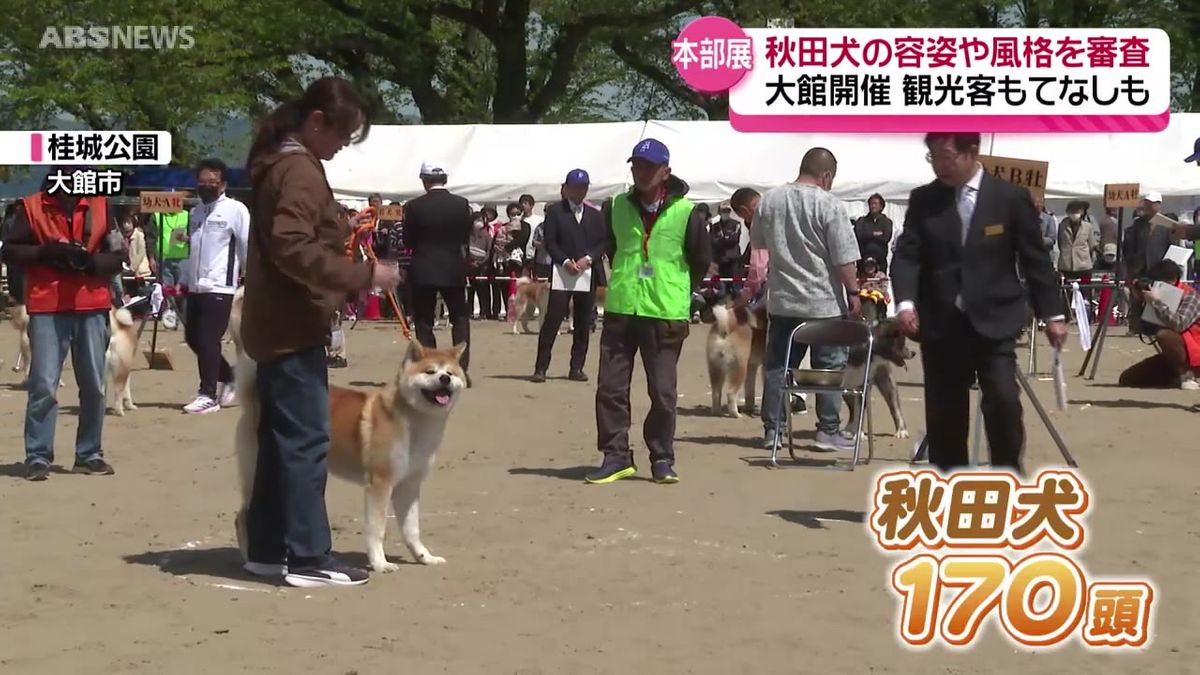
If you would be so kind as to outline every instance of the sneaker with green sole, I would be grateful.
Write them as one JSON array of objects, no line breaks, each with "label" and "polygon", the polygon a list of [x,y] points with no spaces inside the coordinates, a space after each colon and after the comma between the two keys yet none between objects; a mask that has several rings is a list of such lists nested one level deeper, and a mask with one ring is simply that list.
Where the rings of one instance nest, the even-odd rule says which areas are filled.
[{"label": "sneaker with green sole", "polygon": [[652,475],[654,482],[661,484],[674,484],[679,482],[679,478],[677,474],[674,470],[671,462],[666,460],[661,460],[652,463]]},{"label": "sneaker with green sole", "polygon": [[592,484],[608,484],[635,475],[637,470],[635,465],[629,460],[606,457],[603,463],[597,470],[585,475],[585,482]]}]

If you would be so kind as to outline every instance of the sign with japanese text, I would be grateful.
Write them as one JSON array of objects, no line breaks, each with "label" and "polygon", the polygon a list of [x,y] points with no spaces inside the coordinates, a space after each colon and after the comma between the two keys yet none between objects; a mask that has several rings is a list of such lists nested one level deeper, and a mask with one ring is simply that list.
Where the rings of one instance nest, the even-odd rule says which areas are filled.
[{"label": "sign with japanese text", "polygon": [[52,130],[48,131],[0,131],[0,165],[165,165],[171,162],[171,133],[163,131],[79,131]]},{"label": "sign with japanese text", "polygon": [[390,221],[399,221],[403,219],[404,211],[404,207],[398,204],[380,205],[378,212],[378,216],[379,220]]},{"label": "sign with japanese text", "polygon": [[1048,162],[984,155],[980,155],[979,160],[985,171],[994,177],[1026,188],[1036,197],[1044,197],[1048,170]]},{"label": "sign with japanese text", "polygon": [[690,22],[672,43],[671,59],[686,84],[705,94],[728,92],[730,124],[740,131],[787,132],[922,132],[931,131],[1047,132],[1160,131],[1168,124],[1171,93],[1170,39],[1162,29],[1031,29],[741,28],[727,18],[708,16]]},{"label": "sign with japanese text", "polygon": [[139,194],[140,204],[140,212],[145,213],[176,213],[184,210],[185,193],[180,192],[143,192]]},{"label": "sign with japanese text", "polygon": [[1085,541],[1084,516],[1093,500],[1081,477],[1071,471],[1047,470],[1028,482],[1009,473],[973,471],[942,476],[932,470],[885,472],[877,478],[868,526],[879,549],[908,557],[894,566],[890,583],[899,601],[897,628],[903,643],[920,648],[937,642],[952,647],[968,647],[989,621],[1015,643],[1027,647],[1052,647],[1075,638],[1092,649],[1140,648],[1148,644],[1156,591],[1149,579],[1090,576],[1072,556]]},{"label": "sign with japanese text", "polygon": [[1104,187],[1104,208],[1110,208],[1136,207],[1141,205],[1140,192],[1140,183],[1123,183],[1121,184],[1106,184]]}]

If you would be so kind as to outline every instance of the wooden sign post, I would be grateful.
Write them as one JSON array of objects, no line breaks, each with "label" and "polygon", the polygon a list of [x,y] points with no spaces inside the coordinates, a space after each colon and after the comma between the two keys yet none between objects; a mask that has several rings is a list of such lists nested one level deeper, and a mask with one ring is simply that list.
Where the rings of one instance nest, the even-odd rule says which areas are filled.
[{"label": "wooden sign post", "polygon": [[395,204],[381,205],[378,210],[378,219],[382,221],[401,221],[404,216],[404,209],[403,205]]},{"label": "wooden sign post", "polygon": [[1028,189],[1034,197],[1044,199],[1047,182],[1048,168],[1048,162],[984,155],[980,155],[979,160],[986,171],[994,177]]},{"label": "wooden sign post", "polygon": [[140,202],[139,206],[142,213],[177,213],[184,210],[185,193],[180,192],[142,192],[139,196]]},{"label": "wooden sign post", "polygon": [[1105,184],[1104,189],[1104,208],[1112,208],[1137,207],[1140,203],[1140,183],[1123,183],[1121,184]]},{"label": "wooden sign post", "polygon": [[[186,194],[182,192],[141,192],[139,196],[140,213],[178,213],[184,211]],[[149,368],[155,370],[173,370],[173,364],[168,351],[157,349],[158,319],[161,314],[161,306],[153,327],[151,349],[143,352]],[[168,298],[164,298],[163,302],[175,307],[174,303]],[[161,241],[163,235],[161,226],[156,234]],[[155,280],[161,283],[161,268]]]}]

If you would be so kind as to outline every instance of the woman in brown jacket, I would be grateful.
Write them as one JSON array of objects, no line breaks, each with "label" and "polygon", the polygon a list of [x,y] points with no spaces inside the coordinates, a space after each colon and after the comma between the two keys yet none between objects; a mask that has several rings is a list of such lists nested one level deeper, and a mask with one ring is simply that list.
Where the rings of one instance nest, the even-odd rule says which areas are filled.
[{"label": "woman in brown jacket", "polygon": [[326,348],[333,316],[348,293],[376,286],[390,289],[397,285],[399,273],[395,267],[350,259],[344,255],[349,230],[326,179],[321,160],[328,160],[347,145],[364,139],[370,126],[360,97],[344,79],[326,76],[312,83],[300,99],[283,104],[260,124],[247,161],[252,181],[251,224],[241,332],[246,354],[257,363],[256,395],[261,412],[258,430],[259,452],[252,497],[245,515],[242,549],[247,555],[246,570],[259,575],[284,575],[287,583],[298,586],[356,585],[367,582],[367,573],[331,558],[331,537],[324,497],[327,474],[326,458],[330,433]]}]

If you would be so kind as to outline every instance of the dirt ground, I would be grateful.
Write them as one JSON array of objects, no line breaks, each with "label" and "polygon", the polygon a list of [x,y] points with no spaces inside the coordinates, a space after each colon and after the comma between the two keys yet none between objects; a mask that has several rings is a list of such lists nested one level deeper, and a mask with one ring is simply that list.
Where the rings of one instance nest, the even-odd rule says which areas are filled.
[{"label": "dirt ground", "polygon": [[[0,471],[0,673],[446,673],[940,673],[1196,673],[1200,630],[1198,511],[1195,392],[1125,390],[1112,385],[1120,368],[1151,352],[1131,337],[1110,338],[1095,383],[1071,378],[1069,412],[1054,415],[1094,492],[1083,564],[1093,575],[1148,575],[1160,590],[1151,646],[1133,655],[1093,655],[1074,645],[1041,654],[1009,644],[991,624],[971,650],[912,652],[899,645],[894,618],[898,604],[888,585],[892,561],[876,550],[863,523],[875,471],[904,467],[913,441],[896,441],[884,405],[876,400],[877,461],[852,473],[793,466],[768,468],[758,420],[710,417],[702,325],[689,340],[681,364],[677,455],[681,484],[661,487],[641,478],[606,486],[584,486],[581,475],[600,458],[594,447],[593,386],[555,379],[539,386],[529,382],[537,337],[506,335],[507,324],[475,323],[475,387],[462,397],[422,501],[424,541],[449,563],[438,567],[405,566],[358,589],[301,590],[264,583],[241,574],[232,532],[236,493],[230,446],[237,410],[192,418],[178,412],[195,390],[194,362],[177,332],[166,339],[178,370],[135,372],[133,391],[140,410],[106,422],[105,448],[118,473],[111,478],[56,474],[42,484],[21,480],[23,391],[0,389],[6,457]],[[362,325],[349,334],[351,367],[330,372],[334,383],[368,387],[392,376],[404,347],[394,324]],[[361,491],[332,480],[327,491],[337,550],[364,566]],[[1027,406],[1029,468],[1062,463],[1046,432]],[[67,372],[57,442],[59,464],[71,463],[76,396]],[[901,374],[905,409],[914,432],[924,427],[919,364]],[[3,378],[12,383],[16,335],[0,329]],[[634,424],[647,410],[644,376],[634,377]],[[565,377],[568,337],[560,338],[551,375]],[[407,560],[393,523],[387,550],[394,560]],[[1068,355],[1068,372],[1077,371],[1082,355],[1076,341]],[[811,437],[812,413],[796,417],[797,427]],[[1038,381],[1036,390],[1053,406],[1049,381]],[[595,339],[587,368],[595,380]]]}]

